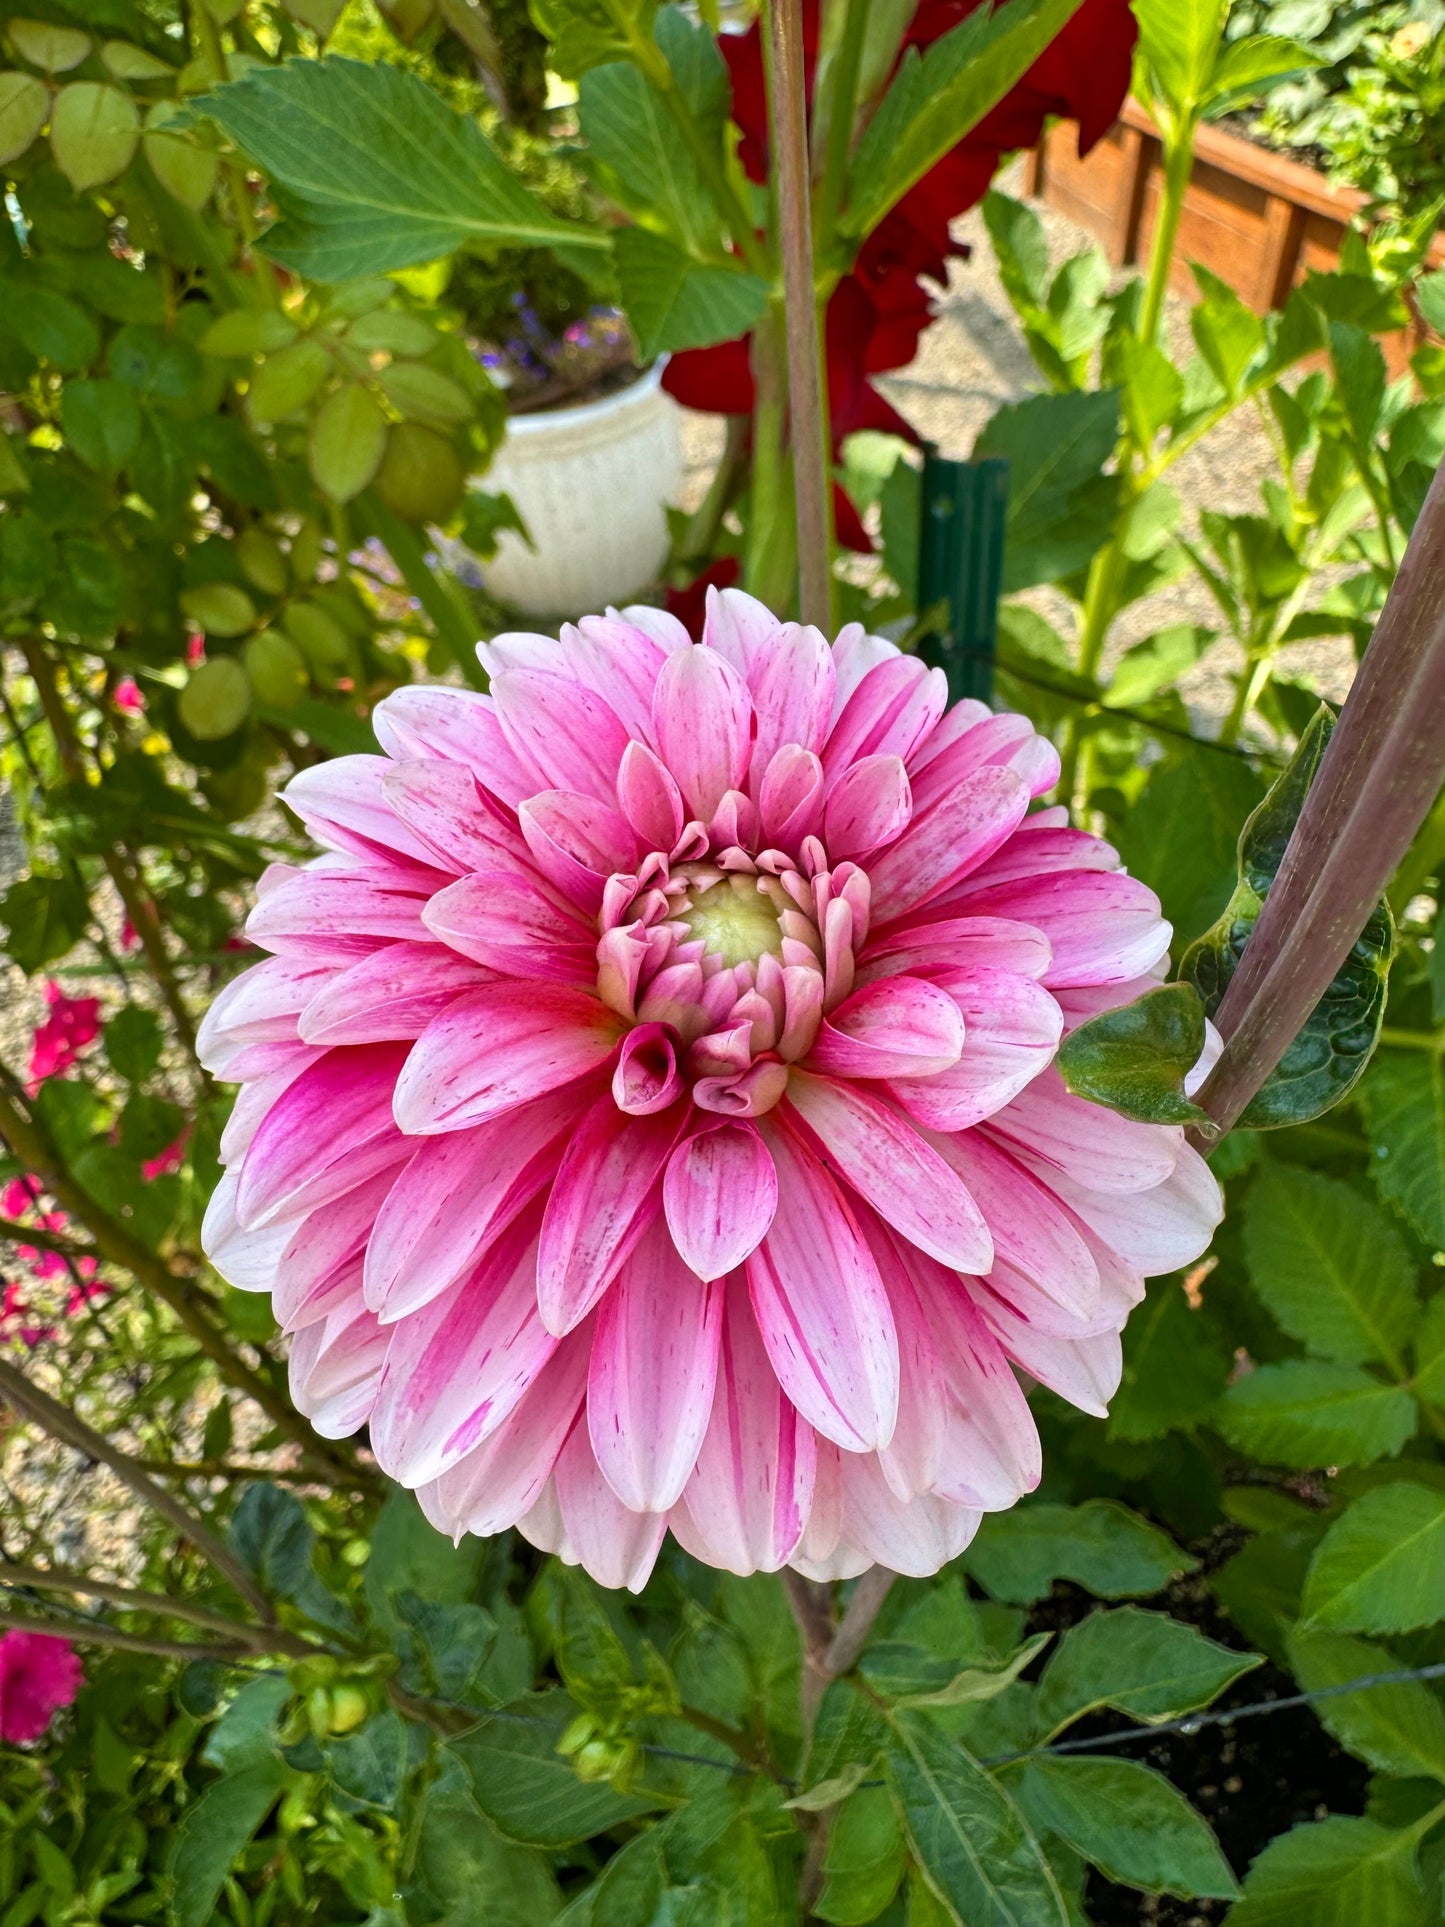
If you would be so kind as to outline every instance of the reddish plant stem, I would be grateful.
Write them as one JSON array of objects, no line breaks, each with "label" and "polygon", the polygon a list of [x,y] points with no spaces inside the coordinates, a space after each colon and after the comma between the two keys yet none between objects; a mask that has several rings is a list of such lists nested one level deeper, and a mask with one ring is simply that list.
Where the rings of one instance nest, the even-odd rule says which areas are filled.
[{"label": "reddish plant stem", "polygon": [[798,537],[799,610],[803,621],[827,630],[831,627],[831,563],[829,533],[829,442],[815,287],[801,0],[769,0],[768,15],[771,55],[768,72],[771,149],[774,159],[785,301],[790,420]]},{"label": "reddish plant stem", "polygon": [[1194,1134],[1206,1149],[1232,1127],[1274,1069],[1343,964],[1445,782],[1445,493],[1444,468],[1435,477],[1355,684],[1311,787],[1269,895],[1215,1019],[1226,1046],[1197,1100],[1211,1119]]}]

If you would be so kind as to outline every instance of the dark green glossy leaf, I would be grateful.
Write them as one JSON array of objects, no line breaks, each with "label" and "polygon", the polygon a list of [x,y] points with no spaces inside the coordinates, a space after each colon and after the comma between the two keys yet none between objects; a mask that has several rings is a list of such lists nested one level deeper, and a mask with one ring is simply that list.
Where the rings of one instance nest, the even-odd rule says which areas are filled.
[{"label": "dark green glossy leaf", "polygon": [[1186,1899],[1233,1898],[1240,1890],[1209,1826],[1166,1778],[1134,1760],[1058,1758],[1024,1761],[1005,1778],[1034,1827],[1063,1838],[1112,1881],[1154,1893],[1170,1893]]},{"label": "dark green glossy leaf", "polygon": [[1203,1052],[1205,1041],[1204,1006],[1192,984],[1163,985],[1133,1003],[1090,1019],[1068,1035],[1060,1046],[1056,1063],[1070,1092],[1146,1123],[1183,1124],[1199,1121],[1205,1114],[1184,1095],[1184,1080]]},{"label": "dark green glossy leaf", "polygon": [[1039,1685],[1036,1707],[1040,1740],[1050,1740],[1077,1718],[1106,1706],[1148,1723],[1171,1719],[1209,1704],[1227,1686],[1262,1662],[1257,1655],[1234,1651],[1204,1637],[1197,1629],[1167,1616],[1126,1606],[1092,1613],[1064,1635],[1048,1662]]},{"label": "dark green glossy leaf", "polygon": [[253,1837],[290,1776],[280,1758],[240,1769],[213,1785],[183,1815],[173,1841],[169,1865],[173,1889],[170,1915],[175,1927],[203,1927],[215,1918],[215,1907],[225,1879],[238,1855]]},{"label": "dark green glossy leaf", "polygon": [[1049,1503],[1025,1503],[1009,1512],[988,1515],[966,1556],[967,1569],[995,1598],[1026,1606],[1045,1595],[1056,1578],[1067,1578],[1104,1598],[1145,1597],[1162,1589],[1172,1577],[1191,1570],[1198,1564],[1164,1533],[1124,1507],[1108,1500],[1092,1500],[1075,1508]]},{"label": "dark green glossy leaf", "polygon": [[71,878],[41,873],[13,882],[0,900],[0,920],[5,930],[4,949],[15,965],[27,974],[33,974],[67,953],[84,933],[90,914],[85,894]]}]

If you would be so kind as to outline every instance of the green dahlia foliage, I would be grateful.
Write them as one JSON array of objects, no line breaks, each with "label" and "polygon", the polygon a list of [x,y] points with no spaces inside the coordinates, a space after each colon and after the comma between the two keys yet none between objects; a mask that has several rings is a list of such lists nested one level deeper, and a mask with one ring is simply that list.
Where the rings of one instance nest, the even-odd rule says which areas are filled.
[{"label": "green dahlia foliage", "polygon": [[[640,1598],[609,1594],[510,1537],[452,1547],[350,1447],[322,1442],[291,1411],[270,1316],[206,1268],[197,1236],[231,1099],[195,1062],[193,1025],[233,959],[251,880],[298,842],[267,798],[284,769],[368,743],[371,704],[414,669],[465,657],[472,627],[420,536],[488,447],[489,404],[448,324],[393,278],[423,217],[433,253],[471,241],[554,247],[585,277],[600,234],[527,191],[421,81],[378,67],[271,65],[335,23],[312,15],[47,5],[7,28],[0,125],[9,194],[0,329],[4,774],[23,840],[0,910],[6,932],[0,1324],[0,1623],[72,1638],[86,1683],[39,1744],[0,1746],[0,1922],[665,1927],[791,1923],[1061,1927],[1131,1918],[1272,1927],[1432,1927],[1445,1907],[1445,1705],[1430,1675],[1334,1689],[1445,1664],[1445,817],[1427,822],[1319,1015],[1214,1160],[1229,1212],[1205,1262],[1153,1285],[1126,1333],[1124,1382],[1102,1422],[1035,1391],[1046,1481],[936,1579],[867,1590],[828,1669],[803,1666],[826,1642],[818,1598],[706,1570],[672,1547]],[[1144,280],[1117,283],[1091,250],[1054,268],[1033,214],[995,197],[988,230],[1039,375],[1037,395],[996,415],[976,449],[1013,462],[1000,691],[1055,734],[1065,761],[1059,796],[1106,830],[1176,923],[1176,983],[1076,1043],[1063,1066],[1074,1088],[1152,1120],[1193,1116],[1181,1079],[1274,874],[1326,732],[1309,644],[1363,652],[1445,441],[1439,350],[1392,378],[1380,342],[1441,300],[1412,231],[1376,232],[1262,320],[1201,272],[1184,356],[1163,347],[1170,221]],[[1146,0],[1138,84],[1167,129],[1173,193],[1197,119],[1251,80],[1205,10]],[[858,440],[847,451],[853,493],[881,510],[885,573],[839,594],[905,642],[931,625],[916,605],[917,482],[895,446]],[[564,0],[542,22],[580,64],[632,61],[652,88],[688,47],[715,73],[711,35],[626,8]],[[1243,408],[1261,420],[1276,458],[1257,505],[1195,516],[1178,465]],[[421,152],[400,213],[350,208],[305,95],[357,129],[381,101],[374,153]],[[1313,1710],[1106,1752],[1050,1749],[1296,1690],[1325,1693]],[[747,326],[748,270],[698,260],[677,274],[673,320],[716,272]],[[1199,664],[1230,679],[1221,727],[1187,698]],[[1151,624],[1148,597],[1185,582],[1197,615]],[[644,251],[683,218],[651,176],[658,216],[635,229]]]}]

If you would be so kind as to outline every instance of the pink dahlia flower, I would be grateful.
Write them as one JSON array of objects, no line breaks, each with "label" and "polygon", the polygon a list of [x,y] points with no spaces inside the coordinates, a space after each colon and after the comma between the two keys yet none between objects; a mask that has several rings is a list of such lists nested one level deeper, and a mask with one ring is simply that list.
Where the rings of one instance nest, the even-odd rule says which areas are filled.
[{"label": "pink dahlia flower", "polygon": [[1220,1215],[1216,1184],[1177,1129],[1136,1124],[1068,1096],[1051,1064],[1065,1027],[1151,986],[1169,942],[1156,899],[1100,840],[1029,804],[1057,780],[1057,756],[1023,718],[947,701],[943,675],[852,625],[834,643],[728,590],[711,595],[702,644],[652,608],[585,619],[556,638],[511,633],[482,648],[491,694],[417,685],[388,697],[373,719],[386,755],[344,757],[296,776],[286,798],[327,854],[265,874],[247,935],[273,954],[222,992],[202,1025],[206,1062],[242,1089],[221,1148],[228,1168],[207,1214],[206,1250],[234,1285],[272,1293],[299,1406],[328,1437],[367,1425],[375,1456],[449,1533],[519,1531],[610,1585],[643,1585],[667,1530],[700,1559],[742,1573],[790,1564],[815,1577],[853,1575],[872,1562],[924,1575],[959,1553],[986,1510],[1008,1507],[1040,1477],[1039,1443],[1018,1372],[1099,1414],[1120,1378],[1119,1333],[1146,1277],[1196,1258]]},{"label": "pink dahlia flower", "polygon": [[0,1741],[25,1744],[42,1738],[55,1711],[74,1702],[83,1682],[82,1664],[70,1643],[59,1637],[23,1631],[9,1631],[0,1636]]}]

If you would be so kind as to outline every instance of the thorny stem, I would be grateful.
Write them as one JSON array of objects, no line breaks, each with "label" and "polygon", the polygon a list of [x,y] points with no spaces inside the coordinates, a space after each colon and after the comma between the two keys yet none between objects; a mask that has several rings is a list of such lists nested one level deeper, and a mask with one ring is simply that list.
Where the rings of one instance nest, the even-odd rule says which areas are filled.
[{"label": "thorny stem", "polygon": [[1210,1147],[1234,1124],[1279,1061],[1339,970],[1445,782],[1445,735],[1438,722],[1445,709],[1445,474],[1436,474],[1356,680],[1294,828],[1282,864],[1214,1021],[1226,1039],[1223,1053],[1197,1098],[1211,1120],[1195,1135]]},{"label": "thorny stem", "polygon": [[815,281],[809,182],[806,97],[801,0],[769,0],[768,13],[771,53],[768,71],[770,137],[776,176],[785,305],[789,409],[798,538],[799,609],[802,621],[827,631],[831,626],[832,573],[829,530],[830,450]]},{"label": "thorny stem", "polygon": [[138,1464],[6,1361],[0,1360],[0,1394],[58,1441],[109,1467],[135,1496],[167,1520],[190,1541],[268,1626],[274,1624],[274,1610],[244,1565],[207,1524],[170,1493],[155,1483]]}]

